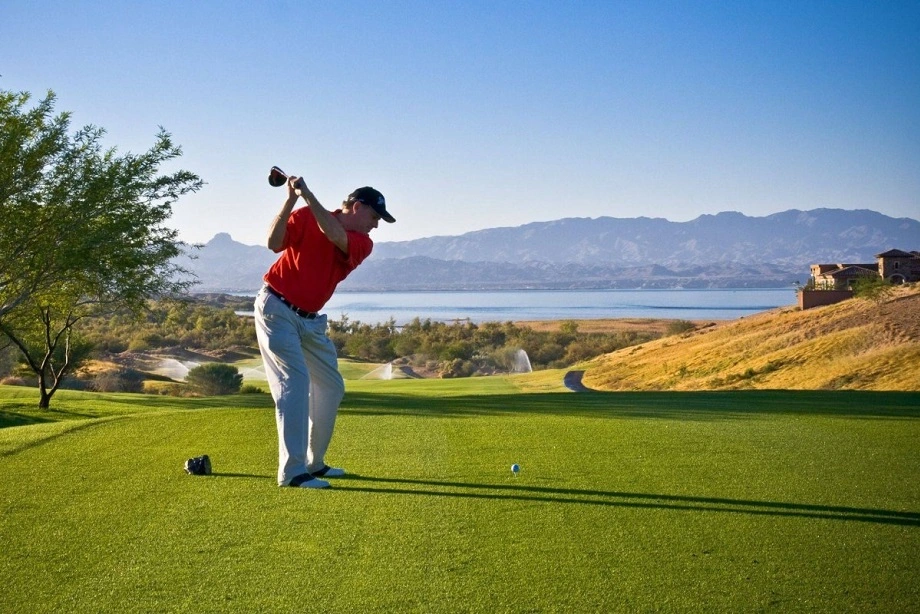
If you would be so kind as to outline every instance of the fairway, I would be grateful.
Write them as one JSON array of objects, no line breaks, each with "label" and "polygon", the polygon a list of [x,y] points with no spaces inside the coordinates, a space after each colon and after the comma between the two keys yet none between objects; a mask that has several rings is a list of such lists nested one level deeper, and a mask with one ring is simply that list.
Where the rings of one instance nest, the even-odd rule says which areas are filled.
[{"label": "fairway", "polygon": [[[614,393],[525,392],[527,376],[449,380],[350,381],[328,460],[353,472],[326,492],[277,488],[274,477],[277,454],[272,405],[266,394],[186,399],[63,391],[53,402],[53,422],[31,409],[34,391],[0,386],[0,506],[1,612],[498,612],[631,612],[640,611],[911,612],[920,604],[920,397],[915,393],[746,391],[742,392]],[[186,457],[210,454],[215,475],[190,477],[181,470]]]}]

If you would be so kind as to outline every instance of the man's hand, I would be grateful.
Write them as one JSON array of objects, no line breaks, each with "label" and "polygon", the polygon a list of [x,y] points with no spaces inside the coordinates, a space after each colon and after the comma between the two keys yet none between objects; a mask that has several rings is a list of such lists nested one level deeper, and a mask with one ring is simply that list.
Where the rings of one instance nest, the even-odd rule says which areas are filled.
[{"label": "man's hand", "polygon": [[301,196],[304,191],[307,191],[307,187],[302,177],[290,176],[287,183],[289,197],[294,198]]}]

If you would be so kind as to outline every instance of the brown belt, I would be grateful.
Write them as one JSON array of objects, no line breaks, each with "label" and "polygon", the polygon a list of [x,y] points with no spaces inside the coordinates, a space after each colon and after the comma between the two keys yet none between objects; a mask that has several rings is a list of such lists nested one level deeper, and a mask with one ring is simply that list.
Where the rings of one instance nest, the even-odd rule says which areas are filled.
[{"label": "brown belt", "polygon": [[309,319],[314,319],[318,316],[318,312],[312,312],[301,309],[290,302],[281,294],[269,285],[265,285],[268,292],[277,298],[286,306],[299,316]]}]

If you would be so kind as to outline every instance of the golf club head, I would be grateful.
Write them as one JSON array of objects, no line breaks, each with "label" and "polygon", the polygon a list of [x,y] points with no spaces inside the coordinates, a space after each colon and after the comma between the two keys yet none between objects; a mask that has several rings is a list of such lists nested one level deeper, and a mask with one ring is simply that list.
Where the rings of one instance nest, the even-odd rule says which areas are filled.
[{"label": "golf club head", "polygon": [[288,178],[286,174],[277,166],[273,166],[270,171],[268,178],[269,184],[274,187],[279,187],[285,184]]}]

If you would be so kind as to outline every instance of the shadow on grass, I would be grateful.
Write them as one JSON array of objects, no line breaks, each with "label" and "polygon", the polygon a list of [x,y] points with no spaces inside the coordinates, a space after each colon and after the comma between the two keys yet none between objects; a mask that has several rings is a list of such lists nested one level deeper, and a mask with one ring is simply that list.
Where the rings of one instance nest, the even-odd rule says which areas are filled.
[{"label": "shadow on grass", "polygon": [[110,417],[114,414],[103,412],[86,412],[50,409],[46,410],[36,410],[32,407],[24,408],[19,409],[13,408],[8,411],[0,411],[0,428],[62,422],[67,421],[92,419]]},{"label": "shadow on grass", "polygon": [[52,399],[51,408],[43,410],[37,408],[37,392],[35,402],[11,401],[0,398],[0,429],[27,425],[108,417],[119,415],[151,413],[159,411],[191,411],[213,409],[249,409],[274,408],[273,402],[269,394],[245,394],[222,396],[181,398],[161,395],[118,393],[99,393],[79,392],[68,395],[66,390],[59,397]]},{"label": "shadow on grass", "polygon": [[342,406],[344,412],[369,415],[462,416],[493,415],[527,413],[566,416],[607,417],[628,417],[685,420],[711,420],[785,414],[818,415],[872,419],[920,419],[920,392],[831,391],[757,390],[753,391],[662,392],[594,392],[577,394],[569,392],[447,396],[437,398],[376,392],[348,392]]},{"label": "shadow on grass", "polygon": [[49,420],[45,422],[63,423],[64,428],[59,432],[48,435],[28,441],[4,451],[0,451],[0,457],[8,457],[40,446],[74,433],[101,425],[124,419],[124,416],[111,416],[90,421],[80,422],[73,420],[62,421],[56,420]]},{"label": "shadow on grass", "polygon": [[275,479],[275,476],[258,474],[237,473],[221,472],[213,472],[209,474],[215,477],[226,478],[261,479]]},{"label": "shadow on grass", "polygon": [[[720,498],[572,489],[559,489],[520,485],[470,484],[451,482],[374,477],[352,475],[334,482],[334,490],[405,495],[497,500],[515,500],[536,502],[592,505],[629,508],[731,513],[764,516],[791,517],[861,522],[920,527],[920,513],[842,506],[833,506]],[[364,487],[352,485],[353,481],[365,481],[394,486]],[[448,488],[452,490],[417,489],[413,486]]]},{"label": "shadow on grass", "polygon": [[22,426],[60,421],[60,418],[49,415],[45,416],[34,415],[34,413],[28,412],[23,408],[22,410],[0,411],[0,428]]},{"label": "shadow on grass", "polygon": [[35,435],[33,439],[0,452],[0,457],[9,456],[34,448],[69,434],[129,416],[149,414],[153,415],[159,412],[192,412],[211,409],[269,409],[274,407],[271,397],[266,394],[251,394],[190,398],[121,393],[97,393],[62,391],[59,398],[53,399],[51,408],[44,410],[37,409],[37,392],[35,393],[36,403],[15,400],[11,401],[0,398],[0,429],[57,423],[77,422],[77,426],[64,426],[61,430],[50,435]]}]

